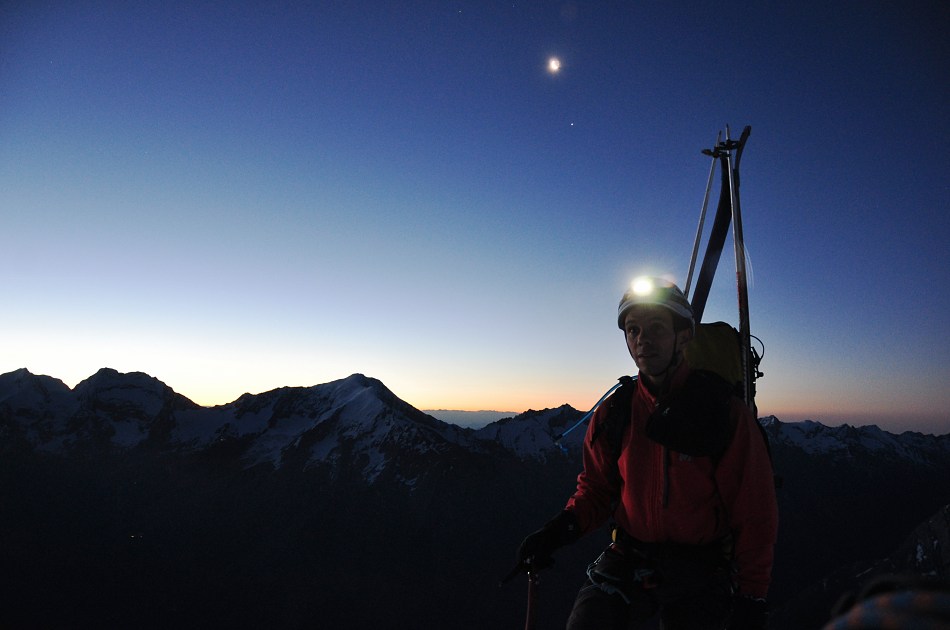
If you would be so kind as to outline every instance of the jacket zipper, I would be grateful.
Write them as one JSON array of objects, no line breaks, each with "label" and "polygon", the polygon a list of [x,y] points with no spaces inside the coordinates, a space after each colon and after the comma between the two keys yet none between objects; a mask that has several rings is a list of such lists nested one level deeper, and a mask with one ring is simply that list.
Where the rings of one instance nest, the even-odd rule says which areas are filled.
[{"label": "jacket zipper", "polygon": [[[669,478],[669,472],[671,456],[669,450],[666,446],[662,446],[663,469],[662,472],[662,508],[666,509],[669,504],[669,493],[670,489]],[[660,400],[658,396],[654,401],[654,411],[660,407]]]},{"label": "jacket zipper", "polygon": [[669,493],[670,489],[669,474],[671,455],[669,449],[664,446],[663,449],[663,489],[662,504],[663,508],[667,508],[669,504]]}]

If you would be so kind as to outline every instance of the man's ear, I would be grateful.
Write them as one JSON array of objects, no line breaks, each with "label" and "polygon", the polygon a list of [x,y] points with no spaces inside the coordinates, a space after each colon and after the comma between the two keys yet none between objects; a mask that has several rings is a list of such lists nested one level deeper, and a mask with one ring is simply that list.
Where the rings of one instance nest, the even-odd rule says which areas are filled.
[{"label": "man's ear", "polygon": [[677,341],[680,348],[685,347],[693,338],[693,331],[689,328],[684,328],[677,332]]}]

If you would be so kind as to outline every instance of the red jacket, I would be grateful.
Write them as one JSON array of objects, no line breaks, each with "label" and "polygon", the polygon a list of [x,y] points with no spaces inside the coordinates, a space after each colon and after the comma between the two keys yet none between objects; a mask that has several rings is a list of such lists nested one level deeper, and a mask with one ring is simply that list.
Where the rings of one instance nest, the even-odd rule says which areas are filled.
[{"label": "red jacket", "polygon": [[[738,586],[741,594],[765,597],[770,581],[778,519],[772,468],[766,448],[750,410],[738,397],[732,397],[730,411],[736,427],[731,443],[717,464],[709,457],[693,457],[670,451],[668,460],[665,447],[647,438],[645,432],[646,422],[658,402],[640,380],[631,405],[631,422],[624,433],[622,450],[618,461],[604,438],[591,445],[591,435],[606,418],[606,404],[596,411],[588,428],[583,451],[584,468],[577,480],[577,490],[568,502],[567,509],[573,510],[582,533],[587,533],[599,527],[612,516],[620,528],[635,538],[647,542],[672,542],[698,545],[713,542],[731,533],[734,539]],[[672,377],[672,389],[681,388],[690,371],[684,360]]]}]

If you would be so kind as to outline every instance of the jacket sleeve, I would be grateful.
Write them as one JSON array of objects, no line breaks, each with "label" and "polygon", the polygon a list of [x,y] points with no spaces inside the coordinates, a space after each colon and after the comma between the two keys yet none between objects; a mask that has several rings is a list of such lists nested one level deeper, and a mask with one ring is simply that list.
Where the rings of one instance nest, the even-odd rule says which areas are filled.
[{"label": "jacket sleeve", "polygon": [[751,412],[741,399],[734,398],[731,403],[731,412],[736,421],[735,434],[717,469],[717,482],[729,517],[730,527],[734,538],[739,594],[766,597],[770,582],[778,523],[778,515],[772,466],[766,446]]},{"label": "jacket sleeve", "polygon": [[606,406],[602,406],[595,413],[588,427],[583,446],[583,471],[578,475],[576,490],[567,503],[566,508],[574,512],[580,530],[584,535],[596,529],[609,519],[620,494],[621,483],[616,456],[612,454],[605,436],[601,436],[592,444],[591,438],[606,418]]}]

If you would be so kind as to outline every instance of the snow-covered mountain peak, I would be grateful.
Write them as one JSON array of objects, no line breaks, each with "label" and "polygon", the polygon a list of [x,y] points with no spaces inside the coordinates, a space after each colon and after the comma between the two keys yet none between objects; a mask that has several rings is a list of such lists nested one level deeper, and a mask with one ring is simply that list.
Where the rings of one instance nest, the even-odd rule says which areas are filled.
[{"label": "snow-covered mountain peak", "polygon": [[375,419],[384,412],[388,402],[396,398],[382,383],[374,379],[370,379],[360,374],[354,374],[346,378],[330,383],[324,387],[330,389],[330,401],[332,406],[342,410],[340,420],[349,426],[351,431],[357,431],[366,428]]},{"label": "snow-covered mountain peak", "polygon": [[248,467],[263,464],[280,467],[291,460],[305,466],[328,464],[336,468],[358,466],[369,481],[375,479],[395,461],[409,456],[441,451],[472,442],[468,433],[458,427],[438,421],[401,400],[379,381],[358,373],[342,379],[309,387],[283,387],[256,395],[245,394],[233,403],[197,412],[178,414],[173,437],[194,450],[232,440],[248,441],[242,457]]},{"label": "snow-covered mountain peak", "polygon": [[872,455],[893,459],[911,460],[917,463],[934,463],[950,455],[950,435],[936,436],[926,436],[920,433],[908,432],[898,435],[886,431],[873,424],[859,427],[846,424],[835,427],[826,426],[813,420],[791,423],[782,423],[772,416],[759,421],[767,431],[771,442],[800,450],[810,455],[835,457],[844,460],[851,460],[857,457]]},{"label": "snow-covered mountain peak", "polygon": [[121,373],[111,368],[102,368],[92,376],[77,384],[73,391],[77,399],[84,403],[107,408],[118,414],[128,414],[142,419],[153,418],[158,415],[166,404],[173,402],[186,407],[195,406],[190,400],[178,395],[169,387],[159,380],[142,372]]},{"label": "snow-covered mountain peak", "polygon": [[761,418],[759,418],[758,421],[760,425],[767,429],[770,428],[778,428],[782,424],[776,416],[771,415]]},{"label": "snow-covered mountain peak", "polygon": [[70,390],[68,386],[60,380],[44,375],[34,375],[25,368],[20,369],[4,374],[0,374],[0,402],[9,401],[15,401],[19,404],[28,404],[44,402],[48,402],[54,397],[60,397],[69,394]]},{"label": "snow-covered mountain peak", "polygon": [[544,460],[561,454],[561,446],[569,450],[578,450],[586,431],[586,425],[579,426],[562,439],[559,446],[555,438],[575,424],[583,414],[567,404],[557,408],[538,411],[530,410],[511,418],[506,418],[492,423],[474,432],[476,439],[496,442],[516,453],[519,457]]}]

